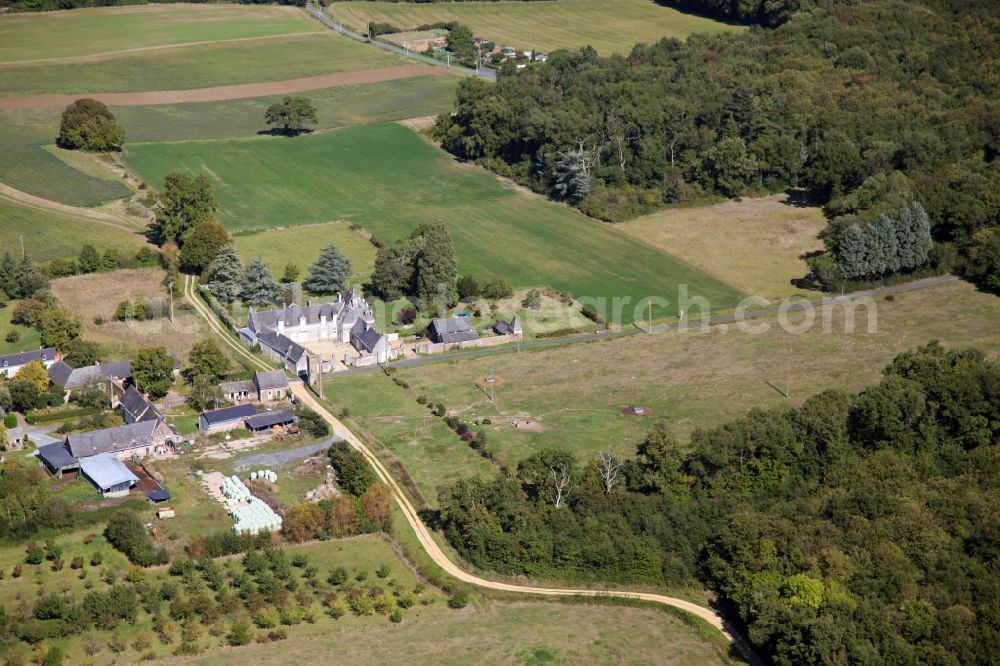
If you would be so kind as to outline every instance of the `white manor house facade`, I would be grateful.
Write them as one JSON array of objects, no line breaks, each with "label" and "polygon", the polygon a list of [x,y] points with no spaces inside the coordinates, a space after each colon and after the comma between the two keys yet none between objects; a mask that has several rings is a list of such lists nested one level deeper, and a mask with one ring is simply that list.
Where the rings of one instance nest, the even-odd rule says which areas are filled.
[{"label": "white manor house facade", "polygon": [[293,303],[281,309],[262,311],[250,311],[246,327],[240,330],[241,337],[251,344],[259,344],[262,350],[273,359],[282,363],[290,370],[301,376],[309,373],[309,343],[333,341],[350,344],[359,355],[342,359],[346,365],[356,366],[387,362],[396,358],[399,352],[392,344],[398,338],[393,334],[381,334],[377,332],[374,316],[366,299],[350,290],[337,294],[337,300],[321,304],[301,306]]}]

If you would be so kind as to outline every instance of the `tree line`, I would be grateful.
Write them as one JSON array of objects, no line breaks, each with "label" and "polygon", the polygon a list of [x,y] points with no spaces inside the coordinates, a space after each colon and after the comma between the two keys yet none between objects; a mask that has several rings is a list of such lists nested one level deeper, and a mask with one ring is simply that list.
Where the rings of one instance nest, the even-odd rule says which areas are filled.
[{"label": "tree line", "polygon": [[1000,651],[1000,535],[992,508],[1000,498],[996,464],[1000,450],[1000,365],[975,350],[946,350],[934,343],[898,356],[885,370],[882,382],[856,394],[827,390],[794,409],[759,410],[716,428],[696,431],[686,446],[671,437],[667,426],[654,427],[628,460],[607,454],[581,464],[570,452],[543,449],[504,475],[463,480],[440,489],[440,521],[451,544],[475,565],[505,574],[594,582],[683,586],[697,581],[713,589],[731,607],[757,649],[776,664],[833,663],[909,663],[990,664]]},{"label": "tree line", "polygon": [[[927,214],[934,245],[923,263],[935,270],[960,269],[993,289],[1000,288],[1000,203],[992,194],[1000,187],[997,78],[1000,20],[987,3],[930,0],[911,2],[823,3],[792,15],[778,27],[637,45],[627,56],[600,57],[591,48],[558,52],[527,70],[502,72],[496,85],[469,78],[458,87],[455,113],[440,115],[433,132],[447,150],[607,221],[623,220],[667,204],[802,188],[812,201],[824,205],[831,222],[827,235],[827,281],[849,279],[839,273],[841,265],[862,269],[839,244],[848,228],[874,226],[883,215],[894,218],[918,201]],[[862,275],[868,280],[890,275],[896,262],[872,262]],[[925,244],[919,228],[906,243]],[[745,3],[750,8],[771,3]]]}]

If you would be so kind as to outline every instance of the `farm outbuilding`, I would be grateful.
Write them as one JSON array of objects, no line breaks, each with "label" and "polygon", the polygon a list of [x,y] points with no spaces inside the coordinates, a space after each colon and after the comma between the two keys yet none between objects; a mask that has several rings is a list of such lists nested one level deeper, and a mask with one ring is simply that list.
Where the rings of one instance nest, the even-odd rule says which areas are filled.
[{"label": "farm outbuilding", "polygon": [[80,466],[79,460],[71,453],[67,444],[63,442],[57,442],[39,447],[37,451],[37,457],[50,472],[55,476],[59,477],[65,472],[78,470]]},{"label": "farm outbuilding", "polygon": [[102,454],[94,456],[90,456],[80,460],[80,468],[83,475],[90,482],[106,497],[119,497],[127,495],[131,487],[139,481],[138,477],[120,460],[111,454]]},{"label": "farm outbuilding", "polygon": [[268,430],[277,426],[287,426],[295,423],[295,415],[290,411],[281,411],[279,412],[264,413],[251,417],[245,419],[246,428],[252,432],[257,433]]},{"label": "farm outbuilding", "polygon": [[223,432],[242,427],[245,419],[255,416],[256,412],[252,404],[242,404],[235,406],[203,412],[199,418],[199,427],[202,434],[206,435],[218,432]]}]

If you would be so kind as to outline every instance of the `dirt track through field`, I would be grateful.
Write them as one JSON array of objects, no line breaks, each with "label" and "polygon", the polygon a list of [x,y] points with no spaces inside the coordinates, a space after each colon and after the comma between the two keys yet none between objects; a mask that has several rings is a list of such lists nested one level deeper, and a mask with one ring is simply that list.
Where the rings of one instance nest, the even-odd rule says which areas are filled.
[{"label": "dirt track through field", "polygon": [[448,74],[447,70],[426,65],[413,64],[376,69],[341,73],[270,82],[232,85],[186,90],[136,92],[126,93],[62,94],[9,97],[0,97],[0,109],[13,109],[47,107],[63,107],[80,98],[89,97],[113,106],[134,106],[209,102],[287,94],[351,85],[382,82],[424,76],[438,76]]}]

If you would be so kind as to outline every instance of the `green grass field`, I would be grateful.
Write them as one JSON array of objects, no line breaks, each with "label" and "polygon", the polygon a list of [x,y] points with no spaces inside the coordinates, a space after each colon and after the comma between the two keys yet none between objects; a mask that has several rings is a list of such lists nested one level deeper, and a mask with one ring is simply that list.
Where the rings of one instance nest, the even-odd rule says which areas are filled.
[{"label": "green grass field", "polygon": [[449,156],[399,124],[381,124],[291,139],[269,137],[239,140],[130,144],[126,149],[126,162],[147,182],[156,187],[170,170],[209,175],[220,203],[219,219],[232,231],[343,220],[360,224],[388,243],[409,233],[419,223],[445,222],[453,235],[460,272],[481,276],[503,276],[516,286],[551,286],[581,297],[630,298],[632,305],[623,308],[622,321],[631,322],[635,303],[653,294],[671,299],[671,305],[654,312],[656,316],[672,313],[679,283],[687,284],[690,293],[705,296],[719,308],[733,306],[739,295],[694,268],[567,208],[516,188],[477,167],[456,164]]},{"label": "green grass field", "polygon": [[[51,147],[58,132],[61,110],[57,108],[0,110],[0,180],[29,193],[70,205],[90,206],[129,195],[129,189],[102,175],[88,175],[57,158]],[[397,81],[339,87],[305,93],[317,108],[319,130],[353,125],[434,115],[452,108],[458,78],[442,76],[405,79]],[[278,97],[261,97],[211,103],[117,107],[112,110],[126,131],[128,141],[151,141],[228,138],[251,135],[268,128],[263,122],[264,112]]]},{"label": "green grass field", "polygon": [[[116,181],[88,175],[70,166],[42,146],[53,144],[58,133],[60,109],[26,109],[22,110],[0,110],[0,181],[37,196],[75,206],[92,206],[129,195],[129,189]],[[0,234],[6,229],[0,228]]]},{"label": "green grass field", "polygon": [[152,49],[198,42],[254,38],[321,30],[320,26],[299,10],[287,7],[226,5],[184,5],[176,4],[87,9],[57,12],[10,14],[0,17],[0,63],[23,60],[80,57],[132,49]]},{"label": "green grass field", "polygon": [[[456,87],[460,79],[452,76],[431,76],[338,87],[300,93],[312,101],[317,110],[317,130],[435,115],[453,109]],[[207,103],[117,107],[113,109],[116,117],[126,129],[129,142],[232,138],[253,135],[269,128],[264,122],[264,114],[267,107],[278,101],[281,97],[259,97]]]},{"label": "green grass field", "polygon": [[335,222],[327,224],[311,225],[241,234],[234,236],[234,244],[246,261],[261,256],[279,278],[288,262],[296,264],[300,270],[300,279],[305,279],[308,267],[314,262],[323,248],[331,244],[336,245],[352,262],[354,281],[358,283],[368,280],[373,268],[376,250],[372,244],[358,232],[352,230],[344,223]]},{"label": "green grass field", "polygon": [[328,13],[348,26],[363,33],[368,21],[387,22],[403,29],[412,29],[424,24],[446,21],[457,21],[470,27],[475,34],[497,43],[523,49],[551,50],[558,48],[574,49],[590,45],[603,55],[614,53],[628,53],[637,42],[656,42],[663,37],[683,39],[693,33],[738,29],[706,18],[685,14],[648,0],[557,0],[549,2],[483,2],[422,4],[374,2],[335,2],[328,7]]},{"label": "green grass field", "polygon": [[11,65],[0,70],[4,84],[0,92],[1,96],[18,96],[53,93],[67,94],[191,89],[235,84],[274,81],[326,74],[372,69],[404,64],[404,59],[328,32],[253,41],[216,43],[164,50],[131,53],[97,61]]},{"label": "green grass field", "polygon": [[118,249],[120,253],[134,254],[144,243],[140,237],[133,233],[95,221],[62,214],[34,209],[0,197],[0,251],[7,250],[20,254],[20,242],[23,237],[25,251],[34,261],[43,262],[59,257],[75,257],[84,244],[92,244],[102,250],[110,248]]},{"label": "green grass field", "polygon": [[807,292],[794,286],[793,281],[807,275],[808,267],[802,257],[825,247],[818,236],[826,225],[822,210],[817,207],[799,205],[789,200],[788,195],[780,194],[704,206],[667,209],[620,224],[620,229],[644,242],[680,257],[727,284],[735,286],[751,294],[771,299],[778,299]]},{"label": "green grass field", "polygon": [[[6,354],[40,348],[40,333],[35,329],[13,324],[10,320],[17,302],[9,302],[6,307],[0,308],[0,354]],[[5,338],[11,330],[16,330],[19,336],[18,341],[11,343],[6,341]]]},{"label": "green grass field", "polygon": [[[798,336],[781,330],[775,317],[766,320],[771,329],[761,335],[717,328],[709,332],[666,333],[468,360],[448,361],[398,370],[397,376],[412,386],[402,390],[380,372],[329,379],[324,390],[336,412],[346,406],[356,421],[401,460],[426,498],[433,503],[438,485],[449,480],[489,472],[489,465],[415,400],[422,394],[467,421],[486,416],[494,423],[486,429],[488,446],[505,462],[513,464],[543,447],[573,449],[581,463],[605,450],[628,457],[656,419],[665,419],[674,435],[684,441],[695,428],[714,427],[753,409],[797,404],[828,387],[856,391],[879,380],[882,370],[896,354],[937,339],[949,347],[975,346],[997,358],[1000,346],[995,330],[1000,314],[1000,298],[977,291],[967,283],[955,283],[877,300],[877,333],[867,334],[865,309],[858,309],[856,333],[844,333],[842,309],[835,310],[830,334],[821,333],[820,312],[813,331]],[[499,379],[494,406],[475,382],[491,372]],[[543,433],[511,427],[509,418],[527,419],[542,424]],[[651,417],[623,416],[621,408],[637,404],[651,409]],[[771,384],[784,390],[787,371],[791,398],[786,400]]]}]

